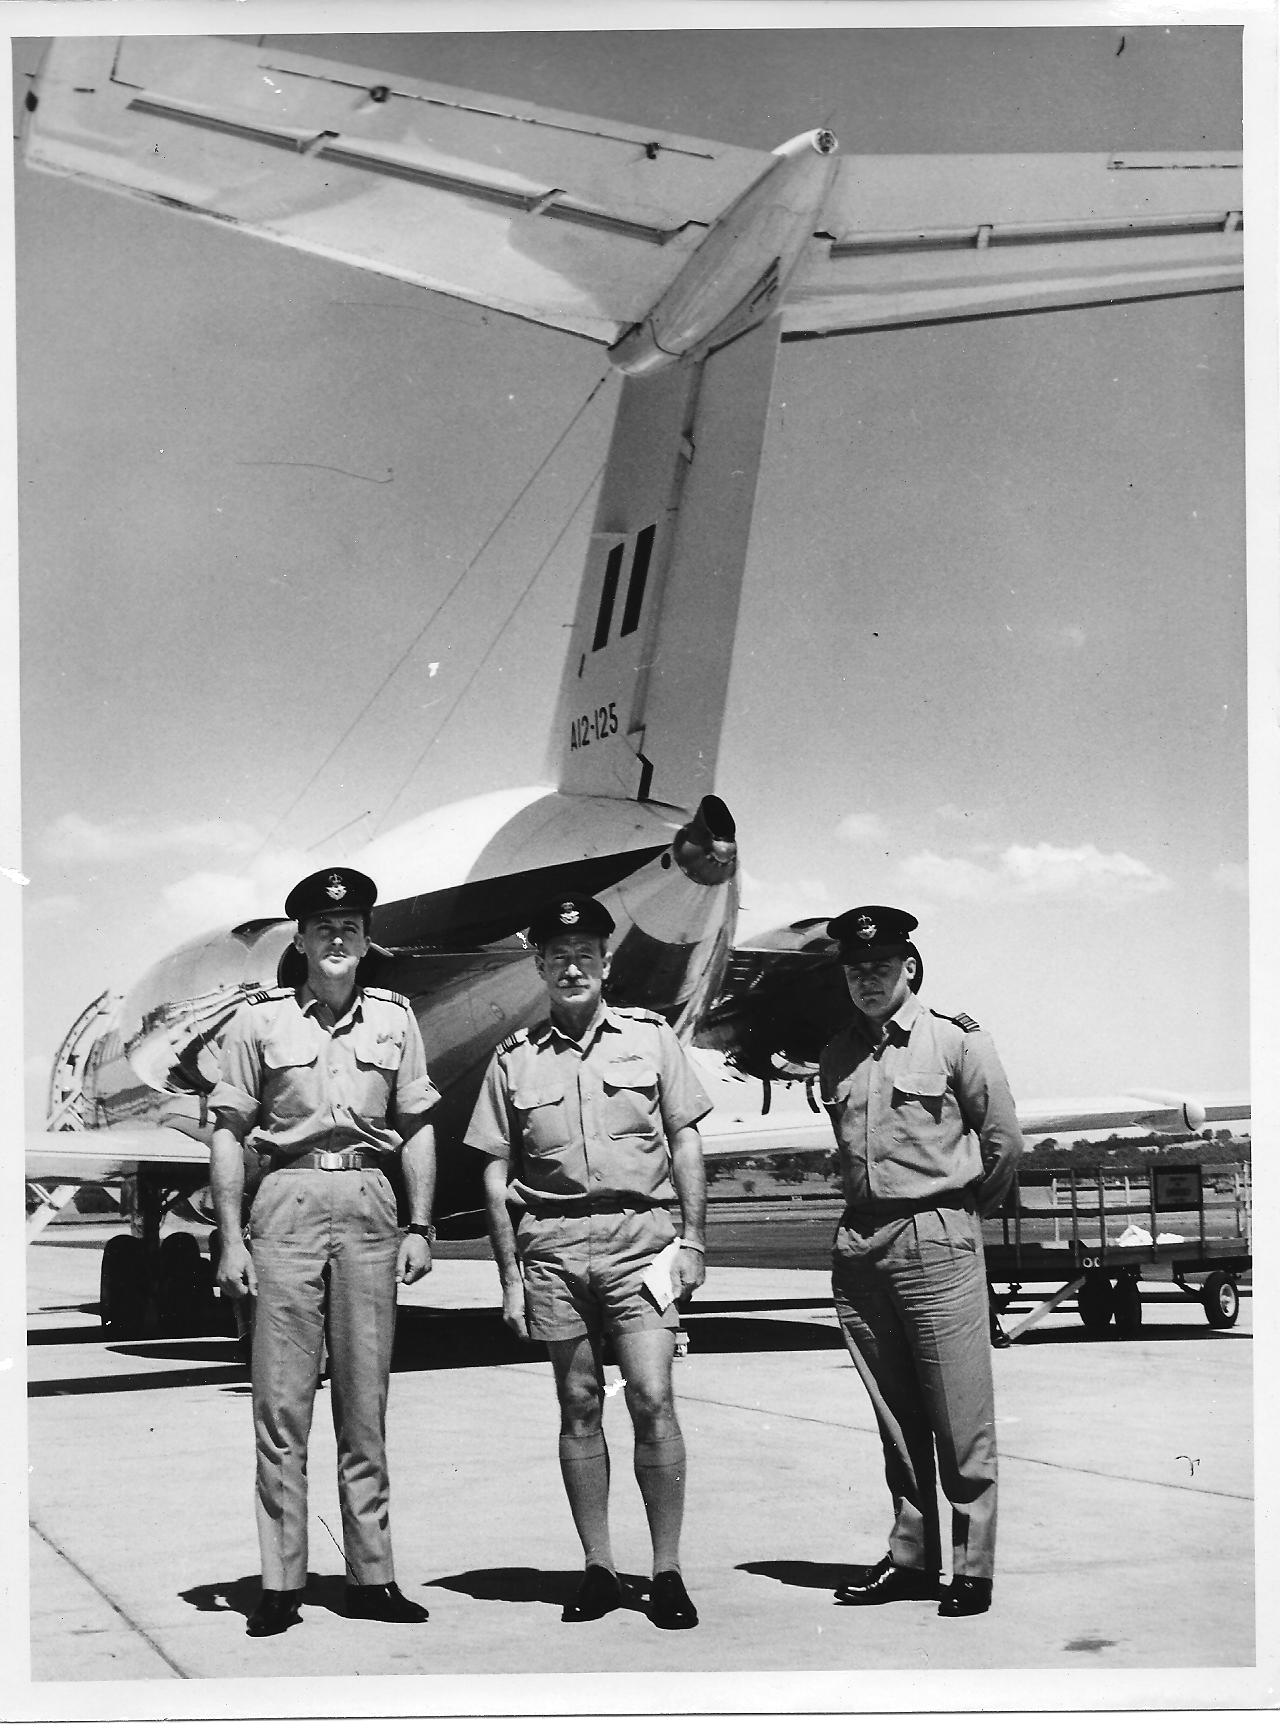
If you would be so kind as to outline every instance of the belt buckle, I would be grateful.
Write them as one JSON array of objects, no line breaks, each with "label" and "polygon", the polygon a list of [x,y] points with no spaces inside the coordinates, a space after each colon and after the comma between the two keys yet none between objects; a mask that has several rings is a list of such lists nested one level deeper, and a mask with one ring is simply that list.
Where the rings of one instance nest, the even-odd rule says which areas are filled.
[{"label": "belt buckle", "polygon": [[334,1171],[346,1168],[346,1155],[334,1152],[323,1152],[318,1155],[319,1167],[326,1171]]}]

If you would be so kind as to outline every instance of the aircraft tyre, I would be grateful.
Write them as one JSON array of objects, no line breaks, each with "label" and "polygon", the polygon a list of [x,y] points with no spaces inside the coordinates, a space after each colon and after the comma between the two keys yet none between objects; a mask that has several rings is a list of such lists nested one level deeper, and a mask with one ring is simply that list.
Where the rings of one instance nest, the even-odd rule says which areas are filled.
[{"label": "aircraft tyre", "polygon": [[207,1283],[204,1260],[197,1239],[189,1232],[179,1231],[162,1238],[159,1249],[159,1280],[158,1301],[160,1326],[167,1333],[189,1332],[198,1326],[203,1315],[207,1298]]},{"label": "aircraft tyre", "polygon": [[1239,1312],[1239,1293],[1235,1280],[1227,1273],[1215,1270],[1206,1279],[1201,1291],[1201,1299],[1209,1325],[1215,1329],[1227,1329],[1235,1325]]},{"label": "aircraft tyre", "polygon": [[1136,1278],[1121,1278],[1116,1285],[1113,1298],[1113,1313],[1116,1330],[1122,1336],[1129,1337],[1138,1336],[1142,1327],[1142,1301]]},{"label": "aircraft tyre", "polygon": [[146,1306],[145,1255],[142,1241],[130,1235],[112,1237],[106,1244],[101,1261],[99,1311],[103,1327],[111,1333],[135,1335],[142,1330]]},{"label": "aircraft tyre", "polygon": [[1091,1336],[1100,1336],[1106,1332],[1112,1315],[1113,1292],[1109,1281],[1105,1274],[1093,1272],[1086,1275],[1084,1282],[1077,1296],[1078,1313],[1087,1333]]}]

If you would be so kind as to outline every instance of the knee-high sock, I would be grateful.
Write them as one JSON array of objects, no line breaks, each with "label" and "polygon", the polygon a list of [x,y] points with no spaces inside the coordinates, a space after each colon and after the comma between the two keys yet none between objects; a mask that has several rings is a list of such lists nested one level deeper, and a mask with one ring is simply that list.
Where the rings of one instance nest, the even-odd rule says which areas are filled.
[{"label": "knee-high sock", "polygon": [[686,1470],[686,1451],[683,1437],[679,1434],[658,1441],[650,1442],[635,1441],[634,1468],[645,1506],[653,1547],[653,1571],[679,1570],[679,1545],[683,1514]]},{"label": "knee-high sock", "polygon": [[561,1435],[559,1441],[561,1472],[575,1525],[584,1550],[584,1563],[600,1565],[614,1571],[608,1522],[609,1456],[603,1431],[585,1436]]}]

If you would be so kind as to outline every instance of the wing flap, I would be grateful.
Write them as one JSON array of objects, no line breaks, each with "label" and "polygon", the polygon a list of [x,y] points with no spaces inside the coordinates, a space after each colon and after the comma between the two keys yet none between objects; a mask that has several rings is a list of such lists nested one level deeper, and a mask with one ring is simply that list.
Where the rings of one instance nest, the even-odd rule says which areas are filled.
[{"label": "wing flap", "polygon": [[165,1127],[141,1127],[133,1129],[98,1129],[27,1133],[25,1171],[27,1180],[110,1183],[135,1174],[142,1165],[163,1165],[208,1166],[209,1147],[179,1130]]},{"label": "wing flap", "polygon": [[1243,281],[1242,168],[1231,153],[1175,155],[915,156],[844,159],[823,216],[824,228],[790,293],[783,323],[786,340],[851,331],[1238,289]]},{"label": "wing flap", "polygon": [[763,153],[603,122],[419,81],[391,78],[272,48],[198,38],[65,38],[53,43],[37,84],[37,107],[26,128],[27,163],[240,226],[265,238],[609,343],[652,305],[715,216],[755,178],[769,158]]}]

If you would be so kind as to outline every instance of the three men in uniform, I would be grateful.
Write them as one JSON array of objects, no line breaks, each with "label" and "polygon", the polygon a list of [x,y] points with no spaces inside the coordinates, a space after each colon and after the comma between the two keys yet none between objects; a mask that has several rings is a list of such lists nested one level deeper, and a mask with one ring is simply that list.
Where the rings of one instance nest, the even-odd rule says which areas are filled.
[{"label": "three men in uniform", "polygon": [[[329,869],[301,881],[286,900],[307,981],[250,996],[228,1028],[215,1092],[212,1185],[223,1243],[217,1278],[227,1296],[253,1299],[252,1370],[263,1594],[246,1630],[267,1637],[295,1623],[307,1578],[306,1447],[324,1345],[329,1349],[350,1616],[414,1623],[428,1616],[396,1587],[389,1532],[385,1418],[397,1287],[430,1272],[435,1156],[429,1113],[437,1098],[407,999],[358,983],[377,888],[357,871]],[[679,1566],[687,1459],[671,1385],[678,1302],[705,1279],[705,1178],[698,1125],[712,1104],[665,1019],[604,1002],[613,919],[599,901],[571,894],[542,911],[527,931],[550,1012],[496,1048],[464,1139],[480,1157],[505,1322],[517,1336],[547,1343],[559,1403],[561,1475],[584,1554],[584,1574],[564,1620],[597,1620],[623,1601],[608,1530],[609,1458],[603,1428],[605,1343],[615,1352],[634,1429],[634,1466],[653,1542],[649,1618],[669,1630],[698,1624]],[[992,1041],[972,1020],[923,1008],[914,918],[892,907],[859,906],[830,922],[853,1008],[851,1022],[822,1051],[819,1081],[837,1140],[845,1207],[832,1249],[837,1318],[879,1423],[894,1519],[884,1560],[852,1569],[836,1596],[849,1605],[938,1598],[945,1617],[984,1613],[991,1601],[996,1519],[997,1465],[981,1218],[1003,1201],[1022,1145],[1015,1108]],[[952,1510],[950,1583],[943,1591],[934,1464]],[[398,1145],[412,1219],[402,1237],[386,1165]],[[246,1145],[265,1166],[242,1240]],[[680,1205],[679,1236],[667,1208]]]}]

